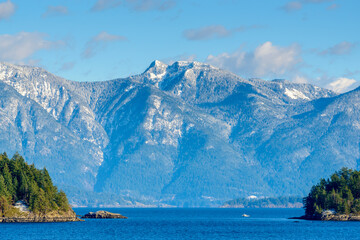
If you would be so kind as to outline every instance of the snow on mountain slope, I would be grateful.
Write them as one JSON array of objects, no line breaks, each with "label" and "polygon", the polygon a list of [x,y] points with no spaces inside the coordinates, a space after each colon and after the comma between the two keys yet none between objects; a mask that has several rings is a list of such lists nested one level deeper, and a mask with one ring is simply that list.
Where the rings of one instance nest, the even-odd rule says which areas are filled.
[{"label": "snow on mountain slope", "polygon": [[[29,100],[34,107],[23,111],[21,122],[18,117],[6,118],[13,111],[4,105],[0,113],[3,117],[2,136],[12,136],[15,140],[5,145],[1,150],[24,152],[29,161],[48,166],[50,174],[56,174],[55,181],[71,185],[70,175],[82,176],[83,189],[137,198],[141,201],[182,206],[212,206],[234,197],[251,195],[300,194],[308,187],[296,181],[296,177],[306,178],[308,169],[300,167],[291,168],[292,161],[305,162],[313,152],[302,145],[317,140],[318,128],[305,118],[313,111],[320,111],[322,103],[337,98],[335,93],[309,84],[297,84],[282,80],[266,81],[259,79],[244,79],[226,71],[199,62],[176,62],[170,66],[155,60],[144,73],[127,78],[98,82],[73,82],[55,76],[39,68],[0,64],[0,82],[10,89],[7,94],[13,95],[20,99],[19,106],[25,106]],[[33,126],[42,122],[55,127],[46,132],[36,130]],[[314,131],[307,140],[306,134],[301,134],[302,129],[306,132]],[[59,134],[63,134],[62,143],[58,144]],[[46,158],[37,157],[41,153],[47,153]],[[310,167],[312,162],[322,161],[318,158],[310,161]],[[292,188],[284,188],[290,183],[294,184]],[[47,137],[42,143],[35,140]],[[65,166],[57,171],[57,164]],[[7,130],[10,125],[15,126],[13,130]],[[26,142],[31,134],[33,140]],[[298,129],[295,134],[289,129]],[[278,150],[285,143],[285,149]],[[317,151],[325,152],[326,148]]]},{"label": "snow on mountain slope", "polygon": [[107,144],[106,134],[101,127],[95,120],[95,115],[86,103],[72,82],[55,76],[40,68],[36,68],[25,66],[20,66],[3,63],[0,66],[0,81],[1,81],[11,86],[19,93],[23,96],[31,99],[38,103],[45,110],[56,120],[70,129],[68,130],[75,132],[81,139],[100,145]]},{"label": "snow on mountain slope", "polygon": [[[302,189],[308,190],[314,183],[318,181],[319,176],[327,176],[331,173],[343,167],[347,167],[355,169],[359,168],[360,164],[360,138],[360,89],[358,88],[350,92],[331,98],[319,99],[296,107],[294,111],[294,116],[286,122],[277,126],[269,140],[263,142],[261,146],[257,149],[257,157],[262,163],[264,167],[271,169],[276,169],[277,175],[267,176],[268,180],[281,184],[285,187],[298,186]],[[303,181],[305,175],[308,181]]]},{"label": "snow on mountain slope", "polygon": [[65,185],[75,185],[84,189],[92,189],[97,171],[98,165],[96,156],[100,153],[89,143],[80,139],[71,131],[57,122],[43,109],[37,103],[30,99],[24,97],[14,90],[12,87],[0,82],[0,141],[1,151],[5,151],[12,154],[18,151],[30,162],[42,167],[46,166],[51,173],[53,178],[57,183]]}]

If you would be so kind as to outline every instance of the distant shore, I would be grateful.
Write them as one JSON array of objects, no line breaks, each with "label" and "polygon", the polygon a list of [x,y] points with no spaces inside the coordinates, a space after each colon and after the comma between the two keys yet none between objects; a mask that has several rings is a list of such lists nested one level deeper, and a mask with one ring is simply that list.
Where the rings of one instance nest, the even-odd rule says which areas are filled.
[{"label": "distant shore", "polygon": [[251,197],[253,198],[240,198],[231,200],[224,203],[221,207],[226,208],[300,208],[304,207],[302,202],[303,198],[298,196],[291,196],[285,197],[287,196],[279,197],[264,197],[258,198],[255,196]]}]

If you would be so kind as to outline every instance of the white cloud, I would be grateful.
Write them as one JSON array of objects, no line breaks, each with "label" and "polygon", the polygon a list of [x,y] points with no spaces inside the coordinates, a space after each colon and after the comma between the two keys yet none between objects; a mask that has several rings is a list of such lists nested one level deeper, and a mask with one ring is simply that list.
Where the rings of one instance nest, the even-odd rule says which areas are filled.
[{"label": "white cloud", "polygon": [[92,38],[86,45],[86,47],[82,54],[82,57],[85,58],[90,58],[94,56],[99,49],[104,49],[107,45],[108,43],[112,42],[123,41],[127,40],[127,38],[123,36],[115,35],[110,34],[104,31],[102,32]]},{"label": "white cloud", "polygon": [[328,88],[336,92],[340,93],[345,92],[351,89],[352,89],[352,87],[356,82],[356,80],[355,79],[351,79],[343,77],[341,77],[332,82],[327,85],[327,89]]},{"label": "white cloud", "polygon": [[67,15],[69,12],[67,7],[65,6],[48,6],[47,11],[41,16],[45,17],[56,16]]},{"label": "white cloud", "polygon": [[300,62],[299,53],[299,49],[298,45],[292,45],[288,47],[281,47],[273,46],[271,42],[267,42],[262,45],[258,47],[255,51],[253,60],[255,64],[255,73],[263,76],[269,73],[276,73],[284,74],[288,70],[292,69],[296,64]]},{"label": "white cloud", "polygon": [[20,33],[13,35],[5,34],[0,36],[0,60],[3,61],[19,62],[24,60],[30,57],[38,51],[45,49],[49,49],[58,47],[64,45],[64,43],[60,41],[55,41],[57,42],[46,40],[47,35],[43,33],[20,32]]},{"label": "white cloud", "polygon": [[342,42],[337,44],[325,50],[320,52],[319,54],[322,55],[343,55],[351,53],[351,52],[356,46],[356,44],[350,42],[344,41]]},{"label": "white cloud", "polygon": [[296,44],[285,47],[275,46],[270,42],[266,42],[259,46],[252,52],[245,52],[238,50],[232,53],[222,53],[217,56],[209,55],[206,61],[215,66],[226,69],[236,73],[250,77],[281,77],[295,70],[297,66],[302,60],[300,55],[301,51],[300,47]]},{"label": "white cloud", "polygon": [[0,20],[9,18],[10,17],[15,13],[16,6],[9,0],[5,1],[7,2],[1,2],[0,5]]}]

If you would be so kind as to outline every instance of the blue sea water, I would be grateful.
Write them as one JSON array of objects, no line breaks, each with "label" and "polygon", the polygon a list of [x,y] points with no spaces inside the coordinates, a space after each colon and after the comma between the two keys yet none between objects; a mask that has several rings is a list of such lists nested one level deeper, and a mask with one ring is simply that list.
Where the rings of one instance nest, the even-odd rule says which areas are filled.
[{"label": "blue sea water", "polygon": [[[342,222],[298,221],[286,219],[290,217],[303,215],[303,209],[204,209],[200,208],[194,209],[131,209],[127,208],[103,209],[113,212],[120,213],[130,218],[126,219],[88,219],[84,222],[52,223],[0,224],[0,239],[92,239],[218,239],[314,239],[318,240],[325,239],[360,239],[360,222]],[[80,215],[99,209],[79,208],[74,210]],[[241,217],[244,213],[249,214],[249,218]]]}]

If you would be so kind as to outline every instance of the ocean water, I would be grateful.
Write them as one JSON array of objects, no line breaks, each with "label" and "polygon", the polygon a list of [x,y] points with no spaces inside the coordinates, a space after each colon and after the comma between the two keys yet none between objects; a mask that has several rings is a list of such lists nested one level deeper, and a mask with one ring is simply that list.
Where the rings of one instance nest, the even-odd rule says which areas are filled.
[{"label": "ocean water", "polygon": [[[303,215],[303,209],[204,209],[200,208],[194,209],[131,209],[127,208],[117,209],[102,209],[126,215],[129,219],[88,219],[84,222],[52,223],[0,224],[0,239],[99,239],[103,240],[108,239],[285,239],[314,239],[318,240],[325,239],[360,239],[360,222],[330,222],[295,220],[289,220],[288,217]],[[90,211],[95,211],[100,209],[80,208],[74,209],[77,214],[84,214]],[[249,214],[249,218],[241,217],[244,213]]]}]

